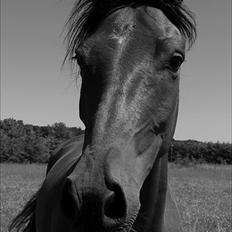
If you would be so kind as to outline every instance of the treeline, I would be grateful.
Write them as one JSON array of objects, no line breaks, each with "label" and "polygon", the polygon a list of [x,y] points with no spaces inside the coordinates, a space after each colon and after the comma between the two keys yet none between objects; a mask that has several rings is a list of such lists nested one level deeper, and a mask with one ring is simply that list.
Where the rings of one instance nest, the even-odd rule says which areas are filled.
[{"label": "treeline", "polygon": [[0,120],[0,139],[1,143],[0,150],[0,162],[32,163],[36,162],[41,163],[46,163],[51,155],[54,151],[58,145],[69,139],[73,137],[84,133],[84,131],[80,128],[73,127],[69,128],[65,124],[61,122],[46,126],[39,126],[24,124],[22,120],[8,119]]},{"label": "treeline", "polygon": [[180,141],[176,141],[174,140],[171,147],[170,146],[169,155],[169,161],[171,162],[175,162],[181,164],[187,164],[185,165],[192,164],[200,163],[223,164],[232,164],[232,158],[231,154],[232,148],[232,144],[230,143],[225,143],[215,142],[217,143],[209,142],[201,142],[193,140]]},{"label": "treeline", "polygon": [[[0,120],[0,161],[3,162],[30,163],[46,163],[58,145],[73,137],[84,133],[84,129],[73,127],[68,127],[63,123],[61,122],[46,126],[39,126],[24,124],[22,120],[9,119]],[[232,147],[231,143],[223,143],[201,142],[192,140],[182,141],[178,141],[174,140],[169,152],[169,161],[184,164],[204,163],[221,164],[232,164],[232,158],[231,153]]]}]

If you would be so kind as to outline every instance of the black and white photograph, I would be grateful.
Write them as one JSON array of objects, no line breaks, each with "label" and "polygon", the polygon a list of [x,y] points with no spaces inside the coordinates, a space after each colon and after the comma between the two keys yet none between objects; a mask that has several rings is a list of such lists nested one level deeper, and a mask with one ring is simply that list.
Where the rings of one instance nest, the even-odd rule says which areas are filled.
[{"label": "black and white photograph", "polygon": [[232,203],[231,78],[231,0],[1,0],[1,52],[0,159],[0,232],[232,232]]}]

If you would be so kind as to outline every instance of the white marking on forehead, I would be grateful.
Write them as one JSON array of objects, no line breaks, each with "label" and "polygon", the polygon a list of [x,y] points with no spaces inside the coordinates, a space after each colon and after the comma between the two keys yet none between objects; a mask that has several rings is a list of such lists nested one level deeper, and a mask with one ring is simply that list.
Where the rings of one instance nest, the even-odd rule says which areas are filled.
[{"label": "white marking on forehead", "polygon": [[134,12],[130,7],[125,7],[127,8],[122,9],[117,16],[112,26],[113,27],[113,31],[111,35],[110,36],[111,39],[114,39],[118,42],[116,43],[123,44],[125,40],[126,41],[128,34],[133,30]]},{"label": "white marking on forehead", "polygon": [[113,39],[118,40],[116,41],[120,44],[124,44],[122,43],[126,40],[126,36],[120,36],[116,34],[114,34],[110,37]]}]

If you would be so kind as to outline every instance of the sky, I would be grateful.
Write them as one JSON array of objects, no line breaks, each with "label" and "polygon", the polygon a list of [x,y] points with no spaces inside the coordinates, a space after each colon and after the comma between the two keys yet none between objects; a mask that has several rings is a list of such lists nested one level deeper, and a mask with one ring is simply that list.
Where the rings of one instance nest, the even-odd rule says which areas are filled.
[{"label": "sky", "polygon": [[[79,117],[78,107],[79,103],[80,79],[76,82],[75,75],[67,64],[62,69],[62,64],[66,47],[63,41],[65,36],[64,25],[75,0],[1,0],[1,119],[8,118],[14,118],[18,120],[23,120],[25,124],[50,125],[56,122],[63,122],[68,126],[84,127]],[[231,0],[184,0],[185,4],[194,12],[197,22],[198,39],[188,54],[181,72],[180,97],[180,105],[177,126],[174,139],[194,139],[202,141],[223,142],[231,142]]]}]

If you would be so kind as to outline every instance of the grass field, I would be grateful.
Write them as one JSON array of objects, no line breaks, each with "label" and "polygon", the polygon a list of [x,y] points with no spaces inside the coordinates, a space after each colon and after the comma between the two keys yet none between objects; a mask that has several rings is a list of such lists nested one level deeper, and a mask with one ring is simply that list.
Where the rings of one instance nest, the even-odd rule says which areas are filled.
[{"label": "grass field", "polygon": [[[169,170],[169,182],[173,192],[173,195],[177,203],[181,217],[184,232],[232,232],[231,202],[232,190],[231,174],[232,174],[231,166],[219,166],[205,165],[189,167],[182,167],[171,164]],[[1,164],[1,232],[6,232],[10,221],[17,213],[24,204],[39,187],[45,175],[45,165],[37,165]]]}]

